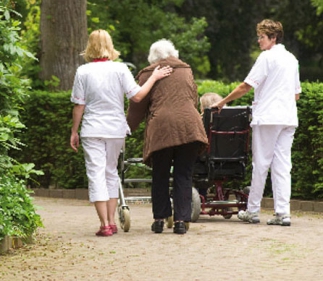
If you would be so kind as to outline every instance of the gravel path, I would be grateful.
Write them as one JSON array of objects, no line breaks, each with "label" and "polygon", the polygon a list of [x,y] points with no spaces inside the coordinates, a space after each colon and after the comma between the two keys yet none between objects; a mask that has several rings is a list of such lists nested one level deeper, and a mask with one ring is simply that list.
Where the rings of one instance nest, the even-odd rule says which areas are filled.
[{"label": "gravel path", "polygon": [[152,221],[151,204],[129,204],[131,216],[131,229],[126,233],[119,229],[119,233],[111,237],[96,237],[94,234],[98,227],[98,220],[93,206],[86,201],[71,199],[59,199],[36,197],[35,204],[40,207],[39,212],[45,225],[37,234],[35,243],[13,251],[0,257],[0,281],[24,280],[41,281],[125,280],[129,281],[180,280],[227,281],[273,280],[277,281],[296,280],[306,281],[323,280],[322,274],[323,248],[321,240],[323,233],[323,214],[296,212],[292,214],[292,227],[267,226],[265,222],[271,217],[271,212],[264,210],[261,216],[261,224],[252,225],[241,222],[234,215],[229,221],[217,216],[213,217],[203,216],[195,223],[191,223],[188,233],[184,235],[173,234],[171,229],[166,228],[162,234],[153,234],[150,229]]}]

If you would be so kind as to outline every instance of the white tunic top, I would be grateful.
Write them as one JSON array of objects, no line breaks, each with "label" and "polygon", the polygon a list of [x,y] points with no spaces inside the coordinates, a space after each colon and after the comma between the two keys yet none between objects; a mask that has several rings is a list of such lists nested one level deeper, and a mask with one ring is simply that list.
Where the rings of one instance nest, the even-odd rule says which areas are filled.
[{"label": "white tunic top", "polygon": [[298,126],[297,109],[296,105],[295,94],[301,93],[301,89],[299,77],[299,67],[298,62],[294,55],[287,51],[282,43],[273,46],[270,50],[265,51],[260,54],[256,62],[248,75],[244,81],[255,89],[254,101],[252,105],[252,114],[253,116],[251,125],[283,125]]},{"label": "white tunic top", "polygon": [[124,94],[129,99],[138,93],[141,88],[135,81],[133,76],[127,66],[120,62],[106,61],[102,62],[93,62],[80,66],[77,70],[71,96],[71,100],[73,103],[85,105],[80,136],[83,137],[121,138],[124,138],[130,131],[124,112]]}]

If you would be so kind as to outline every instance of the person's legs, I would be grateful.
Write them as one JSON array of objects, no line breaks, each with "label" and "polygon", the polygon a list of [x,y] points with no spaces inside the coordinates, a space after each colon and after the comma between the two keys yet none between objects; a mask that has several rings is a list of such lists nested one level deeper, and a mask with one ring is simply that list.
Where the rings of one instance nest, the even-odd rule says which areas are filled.
[{"label": "person's legs", "polygon": [[162,233],[164,225],[164,219],[172,216],[172,210],[169,191],[170,170],[172,165],[173,149],[172,147],[153,152],[152,157],[152,188],[151,192],[152,198],[152,205],[153,215],[154,221],[151,227],[151,230],[156,233]]},{"label": "person's legs", "polygon": [[252,223],[259,223],[260,221],[258,215],[260,211],[261,201],[262,199],[269,168],[272,162],[274,151],[276,141],[279,134],[279,131],[276,126],[272,125],[257,125],[252,127],[252,168],[253,166],[252,174],[252,178],[249,196],[248,198],[247,211],[240,211],[238,215],[238,219]]},{"label": "person's legs", "polygon": [[268,224],[290,225],[290,207],[291,185],[291,174],[290,174],[292,166],[291,159],[291,150],[295,131],[295,127],[282,127],[281,131],[277,140],[275,148],[274,155],[271,167],[271,175],[272,185],[274,197],[276,218],[272,220],[268,221]]},{"label": "person's legs", "polygon": [[173,180],[174,178],[173,187],[174,187],[173,192],[174,214],[174,221],[183,221],[187,222],[191,221],[191,213],[192,191],[192,178],[194,165],[198,155],[199,143],[197,142],[177,146],[175,149],[174,159]]},{"label": "person's legs", "polygon": [[262,125],[260,126],[254,126],[252,136],[252,155],[253,153],[252,164],[253,168],[252,173],[252,178],[250,191],[248,199],[248,211],[253,212],[259,212],[265,186],[265,184],[269,169],[273,158],[275,146],[276,141],[278,134],[276,126],[270,125]]},{"label": "person's legs", "polygon": [[95,234],[101,236],[108,236],[112,235],[112,233],[108,226],[107,203],[109,199],[108,191],[106,187],[105,176],[105,168],[106,164],[105,159],[105,144],[102,139],[94,138],[82,138],[82,145],[84,153],[86,169],[89,185],[88,187],[89,191],[89,196],[90,202],[93,202],[99,218],[100,222],[100,230]]},{"label": "person's legs", "polygon": [[93,203],[96,209],[99,219],[100,219],[101,227],[108,226],[107,206],[107,205],[107,201],[97,201]]},{"label": "person's legs", "polygon": [[106,185],[109,195],[110,199],[107,203],[107,216],[109,225],[112,226],[115,234],[117,231],[115,219],[115,215],[117,207],[118,200],[119,194],[119,181],[120,181],[117,168],[118,160],[122,146],[125,140],[121,138],[114,139],[105,139],[106,159],[106,167],[105,171]]},{"label": "person's legs", "polygon": [[118,232],[118,229],[115,220],[115,215],[118,203],[118,198],[110,198],[110,199],[107,203],[107,209],[108,221],[109,225],[111,228],[114,234]]},{"label": "person's legs", "polygon": [[90,202],[103,201],[107,201],[110,199],[108,191],[106,187],[105,172],[106,163],[105,152],[105,143],[102,139],[94,138],[82,138],[82,146],[83,148],[87,175],[89,184],[88,189],[89,187],[89,196]]},{"label": "person's legs", "polygon": [[173,155],[173,147],[168,148],[153,152],[152,157],[152,164],[153,162],[152,171],[152,191],[151,189],[152,199],[153,217],[158,220],[166,218],[172,216],[172,210],[169,192],[170,168],[171,170]]}]

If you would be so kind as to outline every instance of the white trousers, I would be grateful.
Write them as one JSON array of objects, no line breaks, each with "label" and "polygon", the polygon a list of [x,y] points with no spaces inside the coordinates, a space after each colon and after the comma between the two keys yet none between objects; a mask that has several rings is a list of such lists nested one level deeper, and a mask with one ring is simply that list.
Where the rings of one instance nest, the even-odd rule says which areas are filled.
[{"label": "white trousers", "polygon": [[89,198],[90,202],[102,201],[106,201],[112,198],[118,198],[119,194],[119,179],[117,167],[118,163],[118,159],[124,140],[123,138],[82,138],[82,145],[84,152],[86,171],[89,183],[88,187],[89,193]]},{"label": "white trousers", "polygon": [[274,205],[275,213],[284,214],[290,214],[291,179],[291,174],[290,174],[292,166],[291,161],[291,149],[294,137],[295,127],[280,125],[256,125],[252,127],[252,152],[253,156],[252,163],[252,179],[249,197],[248,200],[248,211],[252,212],[256,212],[260,211],[260,206],[263,195],[265,184],[269,168],[271,172],[271,178],[273,193]]}]

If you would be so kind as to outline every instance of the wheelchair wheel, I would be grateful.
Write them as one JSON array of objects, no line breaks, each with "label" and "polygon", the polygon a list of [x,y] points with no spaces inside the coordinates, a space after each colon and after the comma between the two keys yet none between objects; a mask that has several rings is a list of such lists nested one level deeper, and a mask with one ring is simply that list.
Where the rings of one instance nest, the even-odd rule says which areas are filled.
[{"label": "wheelchair wheel", "polygon": [[200,213],[201,207],[201,203],[200,196],[196,188],[193,187],[192,190],[192,200],[191,207],[192,205],[191,220],[192,222],[196,222],[198,220]]},{"label": "wheelchair wheel", "polygon": [[128,232],[130,228],[130,212],[128,208],[129,207],[124,207],[120,206],[118,211],[119,215],[119,219],[120,225],[124,232]]}]

